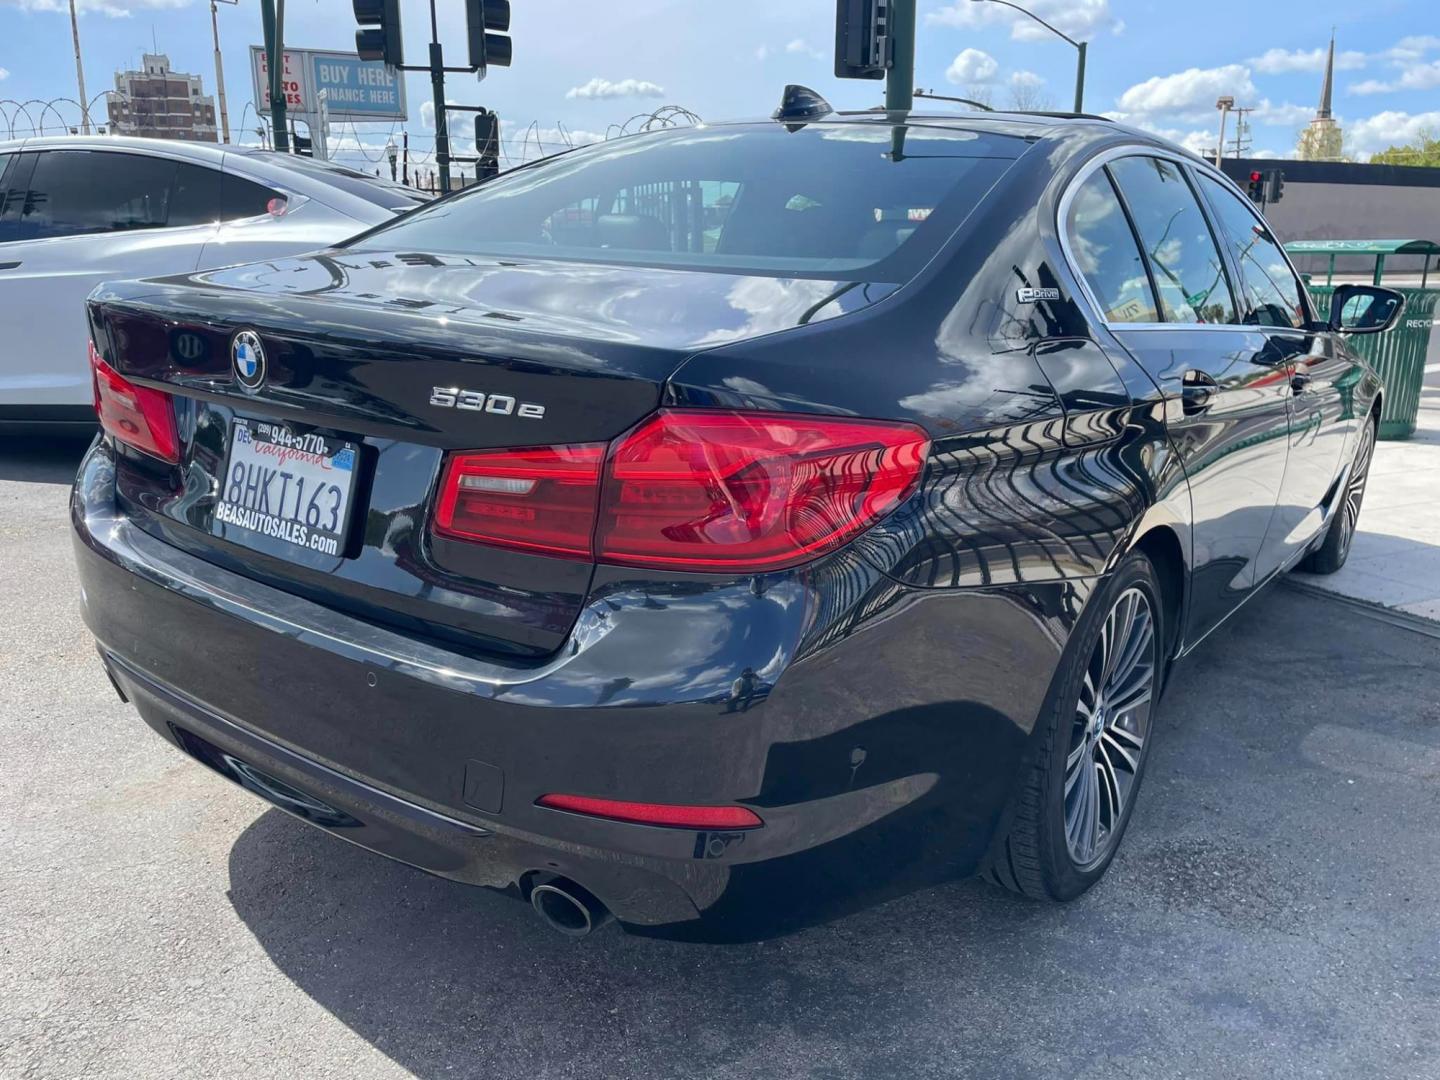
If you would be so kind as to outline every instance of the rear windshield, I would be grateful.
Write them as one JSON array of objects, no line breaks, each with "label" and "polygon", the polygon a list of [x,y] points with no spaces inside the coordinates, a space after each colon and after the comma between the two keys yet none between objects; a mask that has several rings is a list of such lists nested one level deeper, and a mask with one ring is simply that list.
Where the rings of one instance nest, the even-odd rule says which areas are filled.
[{"label": "rear windshield", "polygon": [[250,156],[261,158],[269,163],[301,173],[346,193],[389,210],[404,211],[429,201],[429,197],[395,182],[366,174],[342,165],[298,155],[292,155],[256,150]]},{"label": "rear windshield", "polygon": [[461,195],[434,204],[352,241],[352,247],[585,261],[796,277],[903,282],[920,269],[1027,145],[1018,137],[926,127],[899,128],[873,123],[812,125],[792,132],[781,125],[684,129],[637,136],[589,146],[504,175]]}]

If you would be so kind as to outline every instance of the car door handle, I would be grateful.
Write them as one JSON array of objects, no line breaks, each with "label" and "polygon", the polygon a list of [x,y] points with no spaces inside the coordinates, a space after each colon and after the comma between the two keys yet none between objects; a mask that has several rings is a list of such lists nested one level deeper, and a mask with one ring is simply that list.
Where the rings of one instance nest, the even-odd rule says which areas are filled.
[{"label": "car door handle", "polygon": [[1182,378],[1182,410],[1187,415],[1197,415],[1206,411],[1209,407],[1215,392],[1219,389],[1219,385],[1215,379],[1207,373],[1196,369],[1192,369],[1185,372]]},{"label": "car door handle", "polygon": [[0,271],[15,269],[19,268],[22,264],[21,261],[15,260],[17,261],[10,261],[0,262]]}]

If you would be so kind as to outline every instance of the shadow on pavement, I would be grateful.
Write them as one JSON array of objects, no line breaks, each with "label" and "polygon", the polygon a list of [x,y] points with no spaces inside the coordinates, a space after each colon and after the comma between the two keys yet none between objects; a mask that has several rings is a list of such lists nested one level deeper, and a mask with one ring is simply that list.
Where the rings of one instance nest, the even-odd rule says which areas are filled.
[{"label": "shadow on pavement", "polygon": [[94,432],[89,432],[22,436],[0,434],[0,480],[29,483],[68,484],[73,480],[81,460],[93,440]]},{"label": "shadow on pavement", "polygon": [[[722,946],[640,937],[609,927],[578,943],[558,937],[518,900],[428,877],[349,846],[272,810],[259,816],[233,843],[229,864],[232,906],[280,971],[320,1006],[403,1068],[420,1077],[916,1077],[1384,1075],[1405,1059],[1425,1075],[1440,990],[1433,963],[1440,851],[1433,827],[1440,757],[1440,652],[1433,640],[1362,618],[1332,603],[1281,590],[1250,605],[1176,674],[1128,840],[1105,882],[1068,907],[1028,903],[976,880],[927,887],[787,936]],[[805,903],[794,895],[774,897],[776,906]]]}]

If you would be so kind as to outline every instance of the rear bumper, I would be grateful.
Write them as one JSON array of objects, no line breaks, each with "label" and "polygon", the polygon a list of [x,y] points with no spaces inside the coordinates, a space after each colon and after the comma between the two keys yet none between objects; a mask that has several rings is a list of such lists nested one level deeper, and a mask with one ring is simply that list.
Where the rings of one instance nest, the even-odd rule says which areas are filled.
[{"label": "rear bumper", "polygon": [[[817,909],[977,867],[1004,811],[1031,728],[1079,602],[1069,586],[967,591],[906,590],[851,556],[764,580],[630,582],[618,576],[598,587],[565,648],[544,664],[527,666],[477,659],[399,635],[198,560],[139,530],[115,505],[113,464],[102,442],[83,463],[71,506],[85,616],[114,680],[152,728],[185,752],[298,817],[370,849],[455,880],[501,888],[522,885],[532,871],[580,881],[626,922],[655,925],[685,921],[706,913],[743,918],[785,893],[784,903]],[[596,820],[534,805],[548,791],[660,803],[747,804],[765,823],[744,832],[701,832]],[[734,689],[749,668],[748,691]]]}]

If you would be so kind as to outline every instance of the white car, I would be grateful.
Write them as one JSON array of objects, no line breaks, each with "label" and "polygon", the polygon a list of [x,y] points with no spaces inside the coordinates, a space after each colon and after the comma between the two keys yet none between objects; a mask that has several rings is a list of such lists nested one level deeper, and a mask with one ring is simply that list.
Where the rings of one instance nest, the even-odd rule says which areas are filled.
[{"label": "white car", "polygon": [[0,428],[94,421],[84,299],[104,280],[187,273],[226,265],[284,257],[326,247],[417,206],[428,197],[395,183],[327,162],[247,148],[141,138],[60,136],[0,142]]}]

